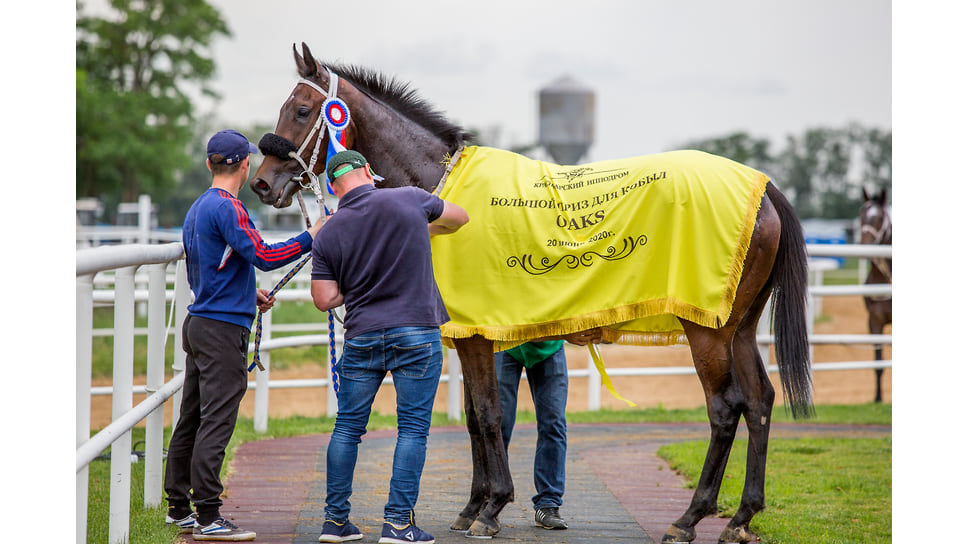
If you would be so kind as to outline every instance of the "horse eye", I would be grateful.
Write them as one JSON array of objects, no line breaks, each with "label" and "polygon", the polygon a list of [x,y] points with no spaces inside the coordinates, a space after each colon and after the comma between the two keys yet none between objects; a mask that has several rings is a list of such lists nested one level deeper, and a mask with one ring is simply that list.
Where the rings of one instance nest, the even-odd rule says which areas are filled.
[{"label": "horse eye", "polygon": [[300,106],[297,110],[297,115],[300,117],[307,117],[310,113],[310,108],[306,106]]}]

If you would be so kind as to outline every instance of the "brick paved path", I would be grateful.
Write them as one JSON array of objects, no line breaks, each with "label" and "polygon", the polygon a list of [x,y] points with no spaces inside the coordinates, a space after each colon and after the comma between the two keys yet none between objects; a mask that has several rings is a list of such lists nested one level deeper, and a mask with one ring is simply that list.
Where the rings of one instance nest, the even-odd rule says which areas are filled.
[{"label": "brick paved path", "polygon": [[[531,473],[536,432],[533,424],[516,427],[509,459],[517,497],[501,514],[502,529],[492,542],[519,542],[577,544],[606,542],[651,544],[660,540],[667,527],[687,508],[692,492],[683,488],[683,480],[654,454],[659,445],[684,440],[707,439],[709,431],[706,424],[570,424],[566,491],[561,512],[571,527],[565,531],[549,531],[534,527],[531,497],[534,492]],[[244,528],[258,532],[257,542],[271,544],[316,543],[323,519],[327,434],[252,442],[239,446],[229,471],[222,514]],[[471,470],[470,444],[465,428],[432,428],[416,517],[418,526],[434,535],[438,544],[467,544],[472,541],[447,529],[468,498]],[[363,544],[379,541],[396,431],[369,432],[361,445],[354,486],[351,520],[364,532]],[[777,425],[773,427],[772,437],[827,436],[890,436],[890,426]],[[715,543],[727,519],[707,518],[698,525],[696,544]],[[738,437],[746,437],[742,425]]]}]

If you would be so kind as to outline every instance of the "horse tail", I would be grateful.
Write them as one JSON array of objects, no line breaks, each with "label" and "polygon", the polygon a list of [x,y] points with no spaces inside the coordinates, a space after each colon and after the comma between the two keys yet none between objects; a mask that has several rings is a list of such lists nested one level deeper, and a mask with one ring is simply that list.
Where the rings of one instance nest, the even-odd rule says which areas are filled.
[{"label": "horse tail", "polygon": [[808,270],[806,247],[801,225],[791,204],[771,181],[767,187],[767,195],[777,212],[781,222],[781,230],[778,248],[773,268],[772,292],[773,296],[772,315],[775,337],[775,348],[784,395],[795,419],[805,418],[814,415],[812,396],[812,371],[806,319],[807,274]]}]

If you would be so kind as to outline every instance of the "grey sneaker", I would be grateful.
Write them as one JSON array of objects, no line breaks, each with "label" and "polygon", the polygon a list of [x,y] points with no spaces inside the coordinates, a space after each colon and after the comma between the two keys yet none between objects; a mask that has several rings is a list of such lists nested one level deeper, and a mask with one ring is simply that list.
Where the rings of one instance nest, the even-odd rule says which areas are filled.
[{"label": "grey sneaker", "polygon": [[[196,513],[191,513],[177,519],[174,518],[170,512],[166,517],[165,521],[166,525],[175,525],[179,527],[181,534],[188,534],[193,532],[193,529],[196,524]],[[176,517],[180,514],[174,514]]]},{"label": "grey sneaker", "polygon": [[199,524],[195,525],[192,534],[193,539],[197,541],[250,541],[256,539],[256,533],[252,531],[246,531],[241,529],[224,518],[220,517],[212,523],[204,527]]},{"label": "grey sneaker", "polygon": [[562,530],[568,528],[568,526],[560,516],[558,507],[549,507],[545,508],[540,508],[535,511],[535,521],[537,526],[547,529],[558,529]]}]

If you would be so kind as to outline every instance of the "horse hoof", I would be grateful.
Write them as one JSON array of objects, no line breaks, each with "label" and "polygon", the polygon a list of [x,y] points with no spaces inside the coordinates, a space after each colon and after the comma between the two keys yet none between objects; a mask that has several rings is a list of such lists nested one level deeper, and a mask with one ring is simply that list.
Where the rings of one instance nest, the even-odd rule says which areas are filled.
[{"label": "horse hoof", "polygon": [[692,542],[695,538],[695,530],[692,528],[688,528],[684,529],[674,525],[671,525],[662,538],[662,544],[687,544]]},{"label": "horse hoof", "polygon": [[470,538],[489,539],[500,531],[501,527],[500,523],[496,521],[492,524],[485,523],[479,519],[473,522],[465,535]]},{"label": "horse hoof", "polygon": [[473,519],[462,516],[459,515],[457,519],[453,523],[450,528],[451,531],[462,532],[466,532],[471,526],[474,521]]},{"label": "horse hoof", "polygon": [[748,530],[748,528],[743,526],[737,527],[728,525],[719,537],[719,544],[744,544],[758,540],[757,536]]}]

